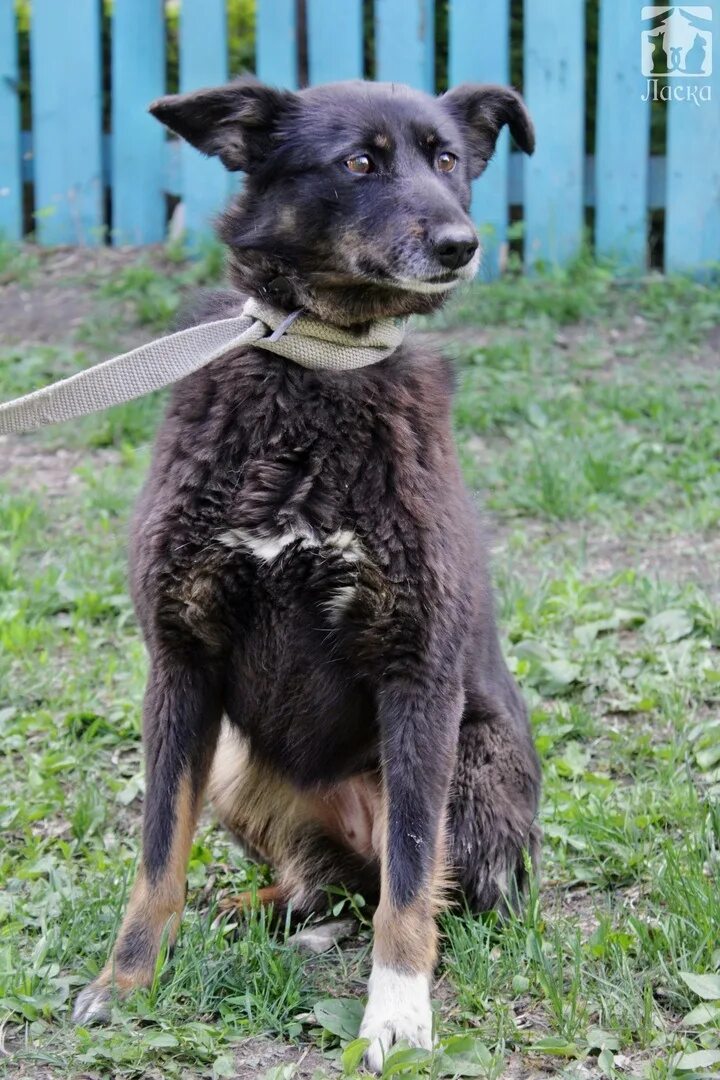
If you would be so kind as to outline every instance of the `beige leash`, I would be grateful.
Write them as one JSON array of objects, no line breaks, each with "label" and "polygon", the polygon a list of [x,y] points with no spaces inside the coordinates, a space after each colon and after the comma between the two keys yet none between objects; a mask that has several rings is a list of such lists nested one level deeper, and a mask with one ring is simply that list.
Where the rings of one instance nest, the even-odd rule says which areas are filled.
[{"label": "beige leash", "polygon": [[49,424],[65,421],[129,401],[174,383],[235,348],[250,345],[277,353],[307,368],[334,371],[348,371],[373,364],[392,354],[402,342],[405,332],[405,320],[387,319],[373,322],[366,330],[356,333],[328,325],[302,314],[294,317],[250,297],[246,302],[241,315],[207,323],[171,334],[89,368],[58,382],[0,406],[0,435],[24,432]]}]

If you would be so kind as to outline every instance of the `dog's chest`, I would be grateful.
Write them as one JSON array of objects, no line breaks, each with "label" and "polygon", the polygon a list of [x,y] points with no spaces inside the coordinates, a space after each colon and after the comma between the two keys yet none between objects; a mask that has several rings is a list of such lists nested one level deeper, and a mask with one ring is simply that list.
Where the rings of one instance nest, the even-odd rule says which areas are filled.
[{"label": "dog's chest", "polygon": [[265,592],[283,606],[308,602],[323,613],[325,621],[337,625],[348,612],[358,609],[360,596],[364,594],[365,606],[382,579],[369,553],[353,529],[341,528],[330,531],[314,528],[300,518],[290,519],[275,527],[229,527],[216,536],[216,542],[229,558],[239,557]]},{"label": "dog's chest", "polygon": [[369,380],[328,387],[276,366],[271,372],[259,364],[257,371],[235,372],[237,381],[226,385],[217,409],[211,426],[204,427],[197,442],[180,431],[183,454],[167,455],[168,475],[155,474],[174,520],[171,536],[154,550],[163,579],[155,592],[168,592],[193,630],[207,638],[249,640],[247,632],[275,637],[280,624],[314,632],[354,628],[384,639],[390,626],[415,617],[408,609],[419,589],[427,592],[436,576],[438,521],[448,517],[443,508],[455,474],[446,475],[450,442],[437,402],[418,385],[411,390],[397,379],[380,389]]},{"label": "dog's chest", "polygon": [[359,486],[336,459],[301,450],[296,442],[293,447],[250,457],[221,469],[218,462],[209,483],[197,487],[194,499],[186,501],[187,516],[173,537],[168,558],[164,556],[163,586],[179,604],[183,620],[204,638],[229,635],[234,641],[247,640],[248,632],[267,642],[294,627],[296,633],[325,633],[354,625],[360,628],[374,627],[391,606],[395,588],[390,587],[385,546],[378,537],[377,523],[385,518],[385,510],[378,512],[364,492],[358,503]]}]

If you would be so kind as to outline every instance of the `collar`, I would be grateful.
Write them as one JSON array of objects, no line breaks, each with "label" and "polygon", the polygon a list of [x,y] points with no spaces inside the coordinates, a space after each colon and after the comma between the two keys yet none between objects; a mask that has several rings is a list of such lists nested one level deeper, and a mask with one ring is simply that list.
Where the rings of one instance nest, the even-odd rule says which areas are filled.
[{"label": "collar", "polygon": [[269,336],[260,338],[253,343],[255,347],[274,352],[310,369],[341,371],[353,370],[374,364],[390,356],[401,344],[405,335],[408,320],[391,318],[371,322],[362,330],[345,329],[324,323],[299,311],[289,314],[251,297],[243,306],[243,314],[264,324],[272,332]]}]

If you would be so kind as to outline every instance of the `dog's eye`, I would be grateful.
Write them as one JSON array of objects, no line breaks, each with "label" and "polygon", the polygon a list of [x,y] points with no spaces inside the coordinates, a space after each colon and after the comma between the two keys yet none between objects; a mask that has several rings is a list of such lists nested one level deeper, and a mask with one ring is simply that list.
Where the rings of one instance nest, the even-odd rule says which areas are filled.
[{"label": "dog's eye", "polygon": [[438,170],[444,173],[449,173],[453,171],[457,163],[457,158],[452,152],[441,152],[436,159],[436,166]]},{"label": "dog's eye", "polygon": [[362,154],[347,159],[344,163],[347,169],[351,172],[358,175],[364,175],[375,171],[375,165],[373,161],[368,155]]}]

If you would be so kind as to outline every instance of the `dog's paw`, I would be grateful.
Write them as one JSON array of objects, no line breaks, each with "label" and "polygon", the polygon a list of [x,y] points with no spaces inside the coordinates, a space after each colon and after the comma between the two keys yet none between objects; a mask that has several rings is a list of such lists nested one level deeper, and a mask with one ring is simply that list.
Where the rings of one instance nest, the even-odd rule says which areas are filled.
[{"label": "dog's paw", "polygon": [[83,989],[76,999],[73,1011],[73,1023],[83,1026],[94,1023],[106,1023],[110,1017],[111,991],[110,986],[100,984],[96,981],[90,984]]},{"label": "dog's paw", "polygon": [[371,1072],[382,1073],[384,1059],[394,1044],[400,1042],[428,1050],[432,1050],[432,1017],[428,977],[422,974],[410,975],[386,967],[375,965],[370,977],[368,1002],[360,1030],[360,1037],[370,1039],[370,1044],[365,1054],[365,1065]]}]

